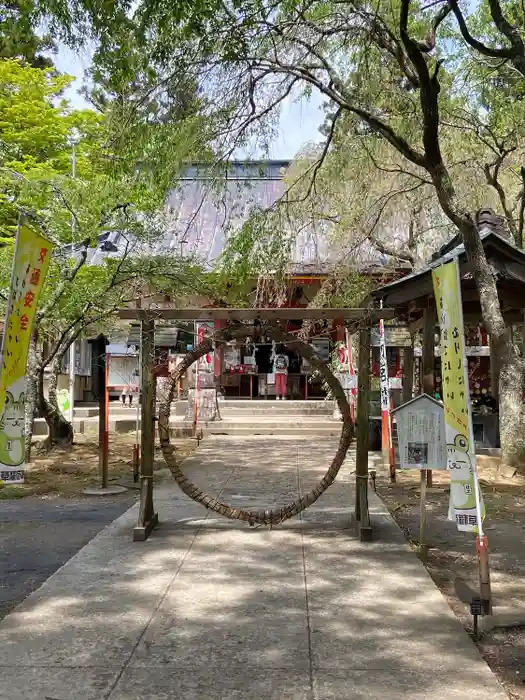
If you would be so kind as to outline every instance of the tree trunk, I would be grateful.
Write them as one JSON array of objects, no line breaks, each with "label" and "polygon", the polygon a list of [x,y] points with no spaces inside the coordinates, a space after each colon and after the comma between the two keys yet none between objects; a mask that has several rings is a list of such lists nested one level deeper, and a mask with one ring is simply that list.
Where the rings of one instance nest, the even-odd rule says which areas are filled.
[{"label": "tree trunk", "polygon": [[520,356],[517,348],[512,341],[510,327],[506,326],[499,299],[496,281],[493,271],[487,260],[477,224],[459,205],[448,172],[439,157],[440,162],[429,171],[440,203],[444,212],[451,221],[459,228],[478,292],[483,323],[490,336],[494,354],[499,357],[499,415],[500,437],[503,465],[515,466],[525,457],[525,424],[523,406],[525,383],[525,362]]},{"label": "tree trunk", "polygon": [[524,378],[525,366],[523,359],[519,356],[516,348],[510,338],[510,332],[503,339],[490,339],[499,357],[499,416],[500,438],[503,464],[515,467],[525,462],[525,417],[523,407],[523,403],[525,384]]},{"label": "tree trunk", "polygon": [[523,407],[525,384],[525,362],[520,356],[518,349],[512,341],[511,328],[505,323],[498,294],[496,282],[491,268],[487,261],[479,233],[473,221],[466,221],[461,228],[465,246],[479,294],[482,316],[485,327],[489,334],[493,354],[499,358],[499,418],[502,461],[504,465],[514,466],[525,459],[525,418]]},{"label": "tree trunk", "polygon": [[31,462],[31,451],[35,412],[39,402],[38,392],[39,386],[38,378],[39,376],[39,360],[36,347],[36,335],[32,334],[30,340],[26,373],[25,412],[25,424],[24,428],[25,442],[25,462]]},{"label": "tree trunk", "polygon": [[44,374],[43,369],[40,373],[39,378],[39,407],[42,414],[46,421],[48,428],[47,448],[51,449],[55,446],[67,447],[73,443],[73,427],[71,423],[65,419],[58,408],[57,395],[57,385],[61,362],[64,352],[55,357],[50,367],[48,395],[48,399],[44,397],[43,384]]}]

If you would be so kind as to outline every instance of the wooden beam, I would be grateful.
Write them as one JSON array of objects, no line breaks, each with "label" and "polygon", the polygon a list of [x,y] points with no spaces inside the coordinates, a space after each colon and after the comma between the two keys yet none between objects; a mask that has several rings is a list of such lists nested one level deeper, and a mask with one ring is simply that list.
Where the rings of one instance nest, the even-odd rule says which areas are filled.
[{"label": "wooden beam", "polygon": [[141,394],[141,489],[140,499],[139,516],[137,525],[133,530],[133,541],[145,541],[158,522],[158,514],[154,512],[153,495],[153,471],[155,423],[155,395],[156,381],[154,375],[154,333],[155,323],[153,319],[149,318],[141,321],[141,377],[142,381]]},{"label": "wooden beam", "polygon": [[371,338],[370,328],[359,330],[358,382],[357,409],[356,473],[355,520],[361,541],[369,541],[373,538],[368,504],[368,454],[369,432],[369,410]]},{"label": "wooden beam", "polygon": [[407,306],[409,313],[416,313],[424,308],[428,305],[428,298],[420,298],[418,299],[413,299],[409,301]]},{"label": "wooden beam", "polygon": [[222,319],[243,321],[256,320],[283,320],[306,319],[310,320],[323,319],[339,319],[351,321],[358,321],[362,319],[372,324],[378,323],[379,317],[389,321],[395,318],[396,314],[394,309],[373,310],[357,308],[336,309],[328,308],[281,308],[277,309],[259,308],[208,308],[160,309],[135,309],[123,308],[118,311],[119,318],[129,320],[161,319],[166,320],[189,320],[193,321]]}]

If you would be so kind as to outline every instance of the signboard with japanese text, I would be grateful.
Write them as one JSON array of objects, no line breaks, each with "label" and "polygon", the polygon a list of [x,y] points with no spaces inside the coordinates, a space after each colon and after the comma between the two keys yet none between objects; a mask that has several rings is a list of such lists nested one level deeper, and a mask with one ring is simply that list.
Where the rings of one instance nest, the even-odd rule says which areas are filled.
[{"label": "signboard with japanese text", "polygon": [[441,334],[441,352],[443,392],[447,449],[448,468],[451,472],[449,519],[455,521],[460,531],[478,532],[485,514],[485,509],[477,477],[468,377],[468,371],[465,348],[460,280],[457,259],[432,270],[433,283]]},{"label": "signboard with japanese text", "polygon": [[[384,325],[384,333],[385,343],[387,347],[410,347],[412,343],[412,340],[409,329],[405,326]],[[381,340],[379,328],[371,328],[371,346],[376,347],[380,346]]]},{"label": "signboard with japanese text", "polygon": [[[402,389],[403,383],[403,377],[388,377],[388,383],[390,391],[394,390],[398,390]],[[380,391],[380,377],[371,377],[370,382],[370,387],[371,391]]]},{"label": "signboard with japanese text", "polygon": [[447,455],[443,406],[427,395],[423,394],[400,406],[392,412],[395,416],[397,425],[399,449],[399,465],[401,469],[420,469],[447,470]]},{"label": "signboard with japanese text", "polygon": [[380,401],[381,415],[382,439],[381,437],[383,457],[384,461],[388,457],[392,470],[395,470],[395,461],[392,438],[392,428],[390,414],[390,399],[389,386],[388,365],[384,321],[380,318],[379,323],[380,345],[379,344],[380,365],[379,371],[380,389]]},{"label": "signboard with japanese text", "polygon": [[7,309],[4,335],[2,342],[2,364],[0,374],[0,406],[4,406],[0,422],[0,480],[10,483],[23,483],[25,467],[25,414],[26,368],[31,333],[39,298],[48,269],[52,250],[51,243],[27,227],[20,226],[17,235],[12,269],[11,286]]}]

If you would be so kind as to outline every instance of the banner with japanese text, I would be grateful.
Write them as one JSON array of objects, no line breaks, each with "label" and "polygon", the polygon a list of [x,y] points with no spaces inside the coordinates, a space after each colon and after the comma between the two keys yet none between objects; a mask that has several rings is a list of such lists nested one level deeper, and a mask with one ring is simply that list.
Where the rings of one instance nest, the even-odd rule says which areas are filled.
[{"label": "banner with japanese text", "polygon": [[380,355],[380,366],[379,370],[380,386],[380,401],[382,416],[386,416],[387,422],[389,421],[390,398],[389,397],[389,386],[388,365],[385,335],[384,321],[381,319],[379,322],[379,329],[380,341],[379,345]]},{"label": "banner with japanese text", "polygon": [[441,336],[441,352],[443,397],[445,416],[445,428],[447,447],[447,466],[451,474],[450,502],[448,518],[456,522],[458,529],[462,531],[478,532],[485,515],[485,509],[477,477],[475,448],[474,444],[464,332],[460,279],[458,263],[454,260],[433,270],[432,276]]},{"label": "banner with japanese text", "polygon": [[11,284],[5,322],[2,344],[2,361],[0,375],[0,406],[4,407],[0,422],[0,480],[9,483],[20,483],[24,482],[25,458],[25,414],[26,370],[31,332],[40,295],[50,262],[52,247],[50,242],[24,225],[18,229],[12,268]]}]

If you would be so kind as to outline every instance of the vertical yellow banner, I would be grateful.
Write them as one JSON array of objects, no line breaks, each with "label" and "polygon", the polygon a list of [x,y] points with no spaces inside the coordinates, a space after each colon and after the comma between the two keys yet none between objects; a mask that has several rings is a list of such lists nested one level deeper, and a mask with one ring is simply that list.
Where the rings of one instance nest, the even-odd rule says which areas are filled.
[{"label": "vertical yellow banner", "polygon": [[49,241],[25,226],[19,226],[12,269],[11,285],[2,343],[2,364],[0,374],[0,406],[4,407],[0,420],[0,480],[10,483],[22,483],[24,479],[25,457],[25,437],[24,433],[25,415],[26,369],[30,338],[38,301],[49,265],[53,246]]},{"label": "vertical yellow banner", "polygon": [[464,334],[461,292],[458,262],[455,260],[432,270],[432,276],[441,334],[441,353],[443,393],[447,447],[447,466],[451,473],[449,519],[456,521],[458,530],[476,532],[481,530],[485,512],[483,501],[477,478],[475,448],[474,444]]}]

